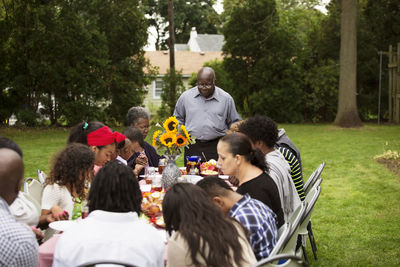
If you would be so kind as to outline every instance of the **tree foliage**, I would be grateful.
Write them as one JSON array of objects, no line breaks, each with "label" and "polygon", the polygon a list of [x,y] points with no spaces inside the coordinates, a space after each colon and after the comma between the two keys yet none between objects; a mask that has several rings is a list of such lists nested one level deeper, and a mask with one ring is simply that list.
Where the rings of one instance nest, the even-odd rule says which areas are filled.
[{"label": "tree foliage", "polygon": [[[187,43],[189,39],[191,28],[195,26],[198,33],[216,34],[220,29],[221,23],[221,19],[220,17],[213,7],[216,1],[214,0],[195,1],[179,0],[174,0],[174,13],[175,39],[176,43]],[[146,13],[150,19],[150,25],[156,29],[156,50],[167,49],[168,23],[168,0],[146,0],[145,3]]]},{"label": "tree foliage", "polygon": [[[266,0],[254,1],[225,0],[223,17],[225,21],[223,29],[226,42],[224,49],[225,56],[223,67],[231,82],[224,88],[232,94],[240,112],[245,116],[257,113],[266,114],[278,121],[292,122],[311,121],[333,121],[337,111],[339,79],[340,24],[341,5],[339,0],[332,0],[327,7],[327,16],[314,8],[321,1],[283,0],[270,1]],[[395,39],[400,35],[399,17],[400,2],[392,0],[364,0],[360,2],[360,11],[358,16],[357,75],[357,99],[360,115],[364,120],[376,117],[377,111],[377,96],[379,65],[378,51],[387,51],[389,44],[395,45],[399,40]],[[383,88],[387,88],[387,77],[385,71],[382,78]],[[387,114],[387,102],[382,105],[384,114]],[[387,93],[384,89],[383,99],[387,99]]]},{"label": "tree foliage", "polygon": [[[174,110],[176,102],[177,102],[178,98],[184,90],[185,88],[183,84],[183,79],[182,72],[174,69],[168,69],[167,74],[163,78],[163,84],[161,96],[162,101],[161,106],[158,111],[158,115],[160,119],[164,119],[168,117],[173,115]],[[170,88],[175,88],[175,91],[174,91]]]},{"label": "tree foliage", "polygon": [[146,22],[137,0],[105,1],[86,1],[82,0],[72,1],[40,1],[34,0],[20,1],[11,0],[2,2],[0,24],[1,31],[6,34],[2,36],[1,43],[2,63],[1,75],[2,97],[7,97],[7,103],[17,102],[10,112],[22,114],[26,124],[35,124],[35,115],[40,110],[42,114],[50,118],[52,125],[62,121],[68,124],[74,124],[83,120],[123,121],[127,109],[131,106],[141,104],[145,93],[143,86],[149,81],[143,73],[148,64],[145,60],[142,48],[147,43]]}]

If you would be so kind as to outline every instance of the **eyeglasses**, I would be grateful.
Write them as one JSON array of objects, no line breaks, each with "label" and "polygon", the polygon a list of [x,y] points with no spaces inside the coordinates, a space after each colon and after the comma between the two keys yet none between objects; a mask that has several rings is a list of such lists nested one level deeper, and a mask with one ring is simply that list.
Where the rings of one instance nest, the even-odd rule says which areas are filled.
[{"label": "eyeglasses", "polygon": [[213,87],[214,84],[197,84],[198,87],[204,87],[209,89]]}]

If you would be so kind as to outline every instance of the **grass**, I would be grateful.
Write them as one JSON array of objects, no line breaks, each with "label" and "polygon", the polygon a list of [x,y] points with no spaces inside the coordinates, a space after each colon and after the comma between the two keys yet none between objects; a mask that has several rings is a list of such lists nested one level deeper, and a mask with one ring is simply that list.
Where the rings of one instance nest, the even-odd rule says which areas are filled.
[{"label": "grass", "polygon": [[[314,261],[309,243],[307,249],[311,266],[400,266],[400,178],[373,159],[375,155],[381,154],[387,149],[400,151],[400,126],[376,126],[369,124],[360,129],[342,129],[329,125],[292,125],[286,124],[280,126],[285,128],[287,133],[295,144],[301,149],[305,181],[311,173],[321,162],[325,161],[326,165],[322,175],[323,181],[321,186],[322,192],[314,211],[312,219],[313,223],[313,229],[318,248],[318,261]],[[48,171],[48,163],[53,153],[64,146],[68,135],[68,130],[62,129],[28,129],[0,128],[0,135],[9,137],[18,143],[23,150],[26,176],[35,176],[38,168]],[[182,156],[177,164],[182,166]]]}]

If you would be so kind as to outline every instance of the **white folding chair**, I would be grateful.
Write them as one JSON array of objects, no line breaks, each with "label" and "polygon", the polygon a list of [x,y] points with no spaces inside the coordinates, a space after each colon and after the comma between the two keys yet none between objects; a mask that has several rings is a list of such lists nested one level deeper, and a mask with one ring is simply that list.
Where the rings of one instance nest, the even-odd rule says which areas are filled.
[{"label": "white folding chair", "polygon": [[314,184],[319,178],[320,177],[323,170],[325,166],[325,161],[318,166],[318,167],[310,176],[308,180],[307,180],[305,185],[304,188],[305,196],[307,193],[311,188]]},{"label": "white folding chair", "polygon": [[[301,258],[295,255],[285,254],[279,254],[262,260],[256,263],[253,267],[302,267],[307,266]],[[278,263],[280,264],[274,263],[279,261],[281,260],[287,260],[283,263]]]},{"label": "white folding chair", "polygon": [[44,172],[39,169],[37,171],[37,175],[38,181],[42,184],[44,184],[45,180],[46,180],[47,176]]},{"label": "white folding chair", "polygon": [[289,219],[289,224],[291,225],[288,237],[280,252],[282,254],[287,254],[296,255],[296,245],[298,237],[299,227],[302,220],[306,211],[307,206],[307,202],[302,202],[296,209],[293,213]]},{"label": "white folding chair", "polygon": [[23,187],[24,192],[31,197],[36,201],[39,203],[41,203],[42,192],[43,188],[42,189],[42,184],[35,179],[29,177],[25,179]]},{"label": "white folding chair", "polygon": [[283,246],[287,240],[291,229],[290,227],[290,223],[287,222],[280,227],[278,231],[278,239],[276,244],[275,245],[268,258],[276,255],[282,250]]},{"label": "white folding chair", "polygon": [[316,245],[314,237],[312,233],[311,226],[312,225],[309,226],[310,221],[313,210],[316,203],[320,195],[321,191],[320,184],[322,179],[318,179],[318,180],[307,195],[304,201],[304,202],[308,203],[307,208],[302,221],[300,225],[298,234],[301,236],[302,244],[301,244],[305,261],[308,263],[308,258],[306,252],[306,240],[308,234],[310,241],[315,260],[316,258],[317,260],[316,251]]}]

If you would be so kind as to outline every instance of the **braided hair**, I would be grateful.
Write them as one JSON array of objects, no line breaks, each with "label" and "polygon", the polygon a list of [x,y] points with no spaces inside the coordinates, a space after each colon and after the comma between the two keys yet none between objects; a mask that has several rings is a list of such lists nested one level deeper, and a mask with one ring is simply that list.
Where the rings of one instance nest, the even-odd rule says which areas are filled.
[{"label": "braided hair", "polygon": [[141,210],[142,195],[136,178],[131,169],[119,161],[113,161],[106,164],[105,166],[101,168],[93,182],[90,189],[88,203],[89,211],[100,210],[112,212],[137,212],[140,216]]}]

